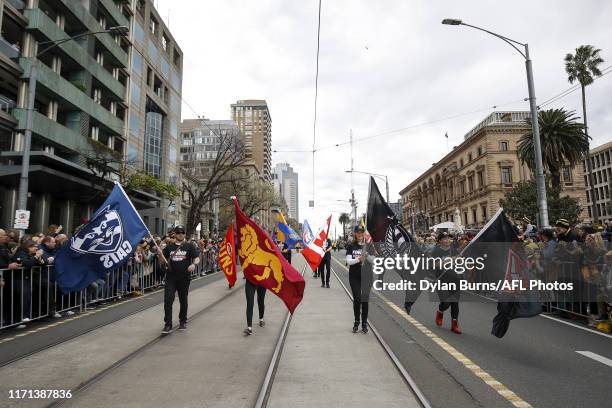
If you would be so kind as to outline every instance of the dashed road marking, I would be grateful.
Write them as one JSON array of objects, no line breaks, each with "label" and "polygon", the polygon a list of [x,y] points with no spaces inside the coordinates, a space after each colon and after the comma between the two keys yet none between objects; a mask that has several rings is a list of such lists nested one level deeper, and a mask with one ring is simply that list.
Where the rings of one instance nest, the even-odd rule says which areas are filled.
[{"label": "dashed road marking", "polygon": [[584,356],[609,366],[612,367],[612,359],[607,358],[598,354],[588,351],[577,351],[575,352]]},{"label": "dashed road marking", "polygon": [[[532,408],[532,405],[525,401],[504,385],[493,377],[451,345],[428,329],[421,323],[405,312],[405,311],[376,290],[371,290],[393,310],[424,334],[430,338],[466,368],[479,378],[506,400],[518,408]],[[343,269],[348,270],[342,263],[335,258],[333,258]]]}]

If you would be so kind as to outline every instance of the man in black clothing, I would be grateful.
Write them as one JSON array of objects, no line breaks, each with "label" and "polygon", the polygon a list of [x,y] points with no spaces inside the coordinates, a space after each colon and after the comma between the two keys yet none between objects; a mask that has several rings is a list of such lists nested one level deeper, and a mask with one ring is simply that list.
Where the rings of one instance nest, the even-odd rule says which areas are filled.
[{"label": "man in black clothing", "polygon": [[[324,255],[320,263],[318,268],[318,272],[321,278],[322,287],[330,288],[329,284],[331,263],[331,253],[332,249],[331,240],[328,238],[323,246],[324,251]],[[325,274],[325,267],[327,270],[327,274]]]},{"label": "man in black clothing", "polygon": [[578,236],[571,230],[569,221],[565,219],[560,219],[556,221],[555,227],[557,235],[558,241],[571,243],[579,240]]},{"label": "man in black clothing", "polygon": [[175,293],[178,292],[180,306],[179,317],[179,330],[186,330],[188,299],[188,295],[190,280],[190,273],[194,271],[200,260],[198,250],[195,245],[190,243],[185,240],[185,229],[181,226],[174,227],[175,242],[171,243],[164,248],[163,254],[167,263],[165,265],[166,272],[164,302],[164,320],[165,324],[162,334],[166,334],[170,332],[172,328],[172,307],[175,297]]}]

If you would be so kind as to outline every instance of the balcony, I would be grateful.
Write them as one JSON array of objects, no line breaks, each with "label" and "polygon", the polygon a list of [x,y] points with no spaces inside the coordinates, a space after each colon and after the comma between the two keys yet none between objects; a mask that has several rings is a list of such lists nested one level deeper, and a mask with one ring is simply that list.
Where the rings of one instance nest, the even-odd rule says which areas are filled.
[{"label": "balcony", "polygon": [[[92,57],[83,48],[73,41],[68,41],[57,46],[73,59],[82,67],[89,72],[120,100],[125,100],[126,90],[124,86],[117,80]],[[39,9],[28,9],[25,14],[29,19],[28,29],[39,32],[45,37],[53,41],[67,37],[66,33],[62,30],[43,12]]]},{"label": "balcony", "polygon": [[5,0],[6,2],[7,3],[17,10],[23,10],[25,7],[25,2],[21,0]]},{"label": "balcony", "polygon": [[[91,147],[85,137],[58,123],[37,112],[33,112],[33,118],[32,132],[54,145],[62,146],[66,149],[76,152],[90,151]],[[22,130],[26,128],[26,110],[21,108],[14,108],[13,113],[18,122],[17,129]]]},{"label": "balcony", "polygon": [[[80,4],[80,2],[72,0],[60,0],[80,22],[86,26],[88,31],[93,32],[101,31],[103,29],[95,18],[91,15],[89,11]],[[128,59],[127,55],[119,45],[114,40],[111,35],[107,34],[96,35],[96,37],[100,42],[118,62],[124,67],[128,67]]]},{"label": "balcony", "polygon": [[[43,86],[56,95],[58,99],[62,99],[79,110],[83,111],[95,119],[112,134],[123,136],[124,122],[112,114],[102,106],[94,102],[88,95],[43,64],[39,62],[37,65],[37,81],[39,85]],[[23,78],[29,78],[30,68],[32,59],[28,58],[21,58],[20,63],[24,70]]]},{"label": "balcony", "polygon": [[130,25],[128,20],[123,14],[120,8],[116,6],[113,0],[100,0],[100,3],[116,22],[116,25],[124,26],[129,27]]}]

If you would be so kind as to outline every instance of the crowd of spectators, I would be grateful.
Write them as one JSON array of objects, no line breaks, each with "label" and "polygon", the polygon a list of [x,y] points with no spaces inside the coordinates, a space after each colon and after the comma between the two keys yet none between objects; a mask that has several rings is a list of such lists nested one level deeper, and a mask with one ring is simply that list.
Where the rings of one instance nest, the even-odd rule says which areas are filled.
[{"label": "crowd of spectators", "polygon": [[[175,240],[171,231],[167,235],[146,238],[141,241],[127,263],[93,282],[83,292],[63,294],[56,282],[54,263],[58,252],[63,246],[69,244],[69,236],[63,233],[61,226],[51,224],[45,232],[20,236],[19,231],[11,229],[0,229],[0,329],[11,327],[22,329],[32,320],[44,318],[59,318],[103,305],[108,302],[119,300],[126,296],[141,296],[145,290],[154,290],[164,285],[164,271],[160,266],[159,251]],[[205,237],[199,240],[190,241],[199,249],[202,262],[194,275],[204,275],[219,270],[218,259],[219,240]]]},{"label": "crowd of spectators", "polygon": [[[524,244],[528,267],[533,271],[532,276],[544,282],[573,282],[575,290],[570,295],[564,296],[555,292],[546,298],[545,309],[568,318],[589,318],[591,322],[612,320],[612,219],[605,225],[578,224],[573,226],[565,219],[557,219],[554,228],[538,230],[527,217],[514,221],[518,238]],[[415,237],[418,245],[424,253],[431,253],[437,244],[437,234],[433,232],[418,232]],[[454,247],[460,252],[476,236],[477,230],[464,233],[457,233],[452,235]],[[476,274],[468,273],[468,279],[477,280]]]}]

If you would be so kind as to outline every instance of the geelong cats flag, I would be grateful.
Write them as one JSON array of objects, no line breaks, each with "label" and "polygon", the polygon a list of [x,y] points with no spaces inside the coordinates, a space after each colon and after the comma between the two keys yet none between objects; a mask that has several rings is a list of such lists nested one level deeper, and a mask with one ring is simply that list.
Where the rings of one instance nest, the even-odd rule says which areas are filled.
[{"label": "geelong cats flag", "polygon": [[78,291],[85,288],[98,279],[105,279],[106,274],[124,264],[130,257],[137,245],[148,232],[148,230],[120,184],[116,184],[106,200],[90,219],[60,250],[56,258],[55,263],[58,284],[63,292]]}]

